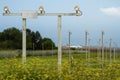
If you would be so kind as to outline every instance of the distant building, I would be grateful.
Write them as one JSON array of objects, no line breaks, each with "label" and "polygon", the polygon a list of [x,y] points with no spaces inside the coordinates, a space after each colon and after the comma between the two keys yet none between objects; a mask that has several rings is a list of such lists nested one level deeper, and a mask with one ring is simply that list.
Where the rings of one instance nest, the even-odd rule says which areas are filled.
[{"label": "distant building", "polygon": [[[77,45],[76,45],[71,45],[70,48],[75,49],[79,49],[84,47]],[[69,45],[67,45],[66,48],[69,48]]]},{"label": "distant building", "polygon": [[82,48],[82,46],[78,46],[72,45],[74,46],[70,46],[70,48],[74,48],[77,49]]}]

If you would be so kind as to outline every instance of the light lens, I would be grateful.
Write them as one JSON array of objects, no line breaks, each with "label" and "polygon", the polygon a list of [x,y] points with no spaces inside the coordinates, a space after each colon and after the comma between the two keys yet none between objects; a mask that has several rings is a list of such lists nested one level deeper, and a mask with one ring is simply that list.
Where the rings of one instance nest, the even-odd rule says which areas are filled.
[{"label": "light lens", "polygon": [[79,6],[75,6],[74,9],[75,11],[79,11]]},{"label": "light lens", "polygon": [[40,6],[39,9],[40,11],[44,11],[44,10],[43,6]]},{"label": "light lens", "polygon": [[8,11],[9,10],[7,6],[5,6],[4,9],[4,11]]}]

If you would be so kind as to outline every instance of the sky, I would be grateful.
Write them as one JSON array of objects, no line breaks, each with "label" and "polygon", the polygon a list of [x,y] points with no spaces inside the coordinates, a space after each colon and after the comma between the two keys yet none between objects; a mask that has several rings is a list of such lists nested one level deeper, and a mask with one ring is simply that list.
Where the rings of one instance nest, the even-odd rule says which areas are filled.
[{"label": "sky", "polygon": [[[83,14],[82,16],[62,16],[62,45],[65,46],[68,42],[68,31],[70,31],[72,32],[71,37],[71,45],[80,45],[84,46],[85,44],[85,31],[87,30],[89,34],[88,37],[90,40],[90,45],[93,46],[98,46],[98,40],[101,39],[102,35],[102,33],[100,32],[104,31],[104,44],[105,46],[109,46],[110,40],[111,37],[112,39],[112,46],[116,46],[120,47],[120,36],[119,38],[120,30],[120,0],[0,0],[0,32],[1,32],[5,29],[13,27],[15,27],[21,30],[22,30],[22,17],[14,16],[3,16],[4,11],[3,10],[4,6],[8,6],[11,13],[21,13],[22,11],[29,10],[34,10],[38,11],[39,6],[43,6],[45,10],[46,13],[75,13],[74,8],[76,5],[79,6]],[[27,19],[27,28],[31,29],[33,31],[39,31],[43,38],[46,37],[50,38],[54,41],[57,46],[58,42],[58,17],[56,16],[39,16],[38,18],[34,19]]]}]

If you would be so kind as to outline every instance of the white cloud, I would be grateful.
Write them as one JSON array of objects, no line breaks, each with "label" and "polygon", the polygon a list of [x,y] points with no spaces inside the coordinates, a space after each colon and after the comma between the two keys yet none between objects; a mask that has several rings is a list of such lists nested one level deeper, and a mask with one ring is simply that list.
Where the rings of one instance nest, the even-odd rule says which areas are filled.
[{"label": "white cloud", "polygon": [[120,16],[120,7],[110,7],[108,8],[100,8],[100,12],[101,11],[104,13],[108,15],[116,16]]}]

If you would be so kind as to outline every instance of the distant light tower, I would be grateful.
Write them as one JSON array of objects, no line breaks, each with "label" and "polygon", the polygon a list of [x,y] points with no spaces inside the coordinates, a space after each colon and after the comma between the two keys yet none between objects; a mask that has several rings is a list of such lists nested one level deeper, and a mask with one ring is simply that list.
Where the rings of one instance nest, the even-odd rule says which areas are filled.
[{"label": "distant light tower", "polygon": [[114,57],[116,61],[117,59],[117,45],[114,41],[114,47],[115,45],[114,50]]},{"label": "distant light tower", "polygon": [[101,39],[99,39],[98,42],[98,59],[99,61],[101,59],[100,55],[101,57]]},{"label": "distant light tower", "polygon": [[104,31],[102,31],[102,66],[103,68],[104,60]]},{"label": "distant light tower", "polygon": [[88,31],[86,29],[85,34],[85,42],[86,54],[86,63],[88,60]]},{"label": "distant light tower", "polygon": [[90,43],[91,39],[88,39],[89,50],[87,51],[89,52],[88,55],[88,60],[90,63],[90,48],[91,50]]},{"label": "distant light tower", "polygon": [[110,38],[110,65],[112,62],[112,38]]},{"label": "distant light tower", "polygon": [[107,62],[108,50],[108,42],[106,40],[106,47],[105,51],[106,55],[106,60]]},{"label": "distant light tower", "polygon": [[115,42],[113,42],[114,46],[113,48],[114,56],[114,63],[116,59],[116,46]]},{"label": "distant light tower", "polygon": [[116,51],[115,47],[113,48],[114,54],[114,63],[116,59]]},{"label": "distant light tower", "polygon": [[71,36],[72,32],[70,30],[68,31],[69,35],[68,33],[69,37],[69,41],[68,39],[69,47],[69,63],[70,61],[71,54],[70,56],[71,53],[70,52],[71,40]]}]

